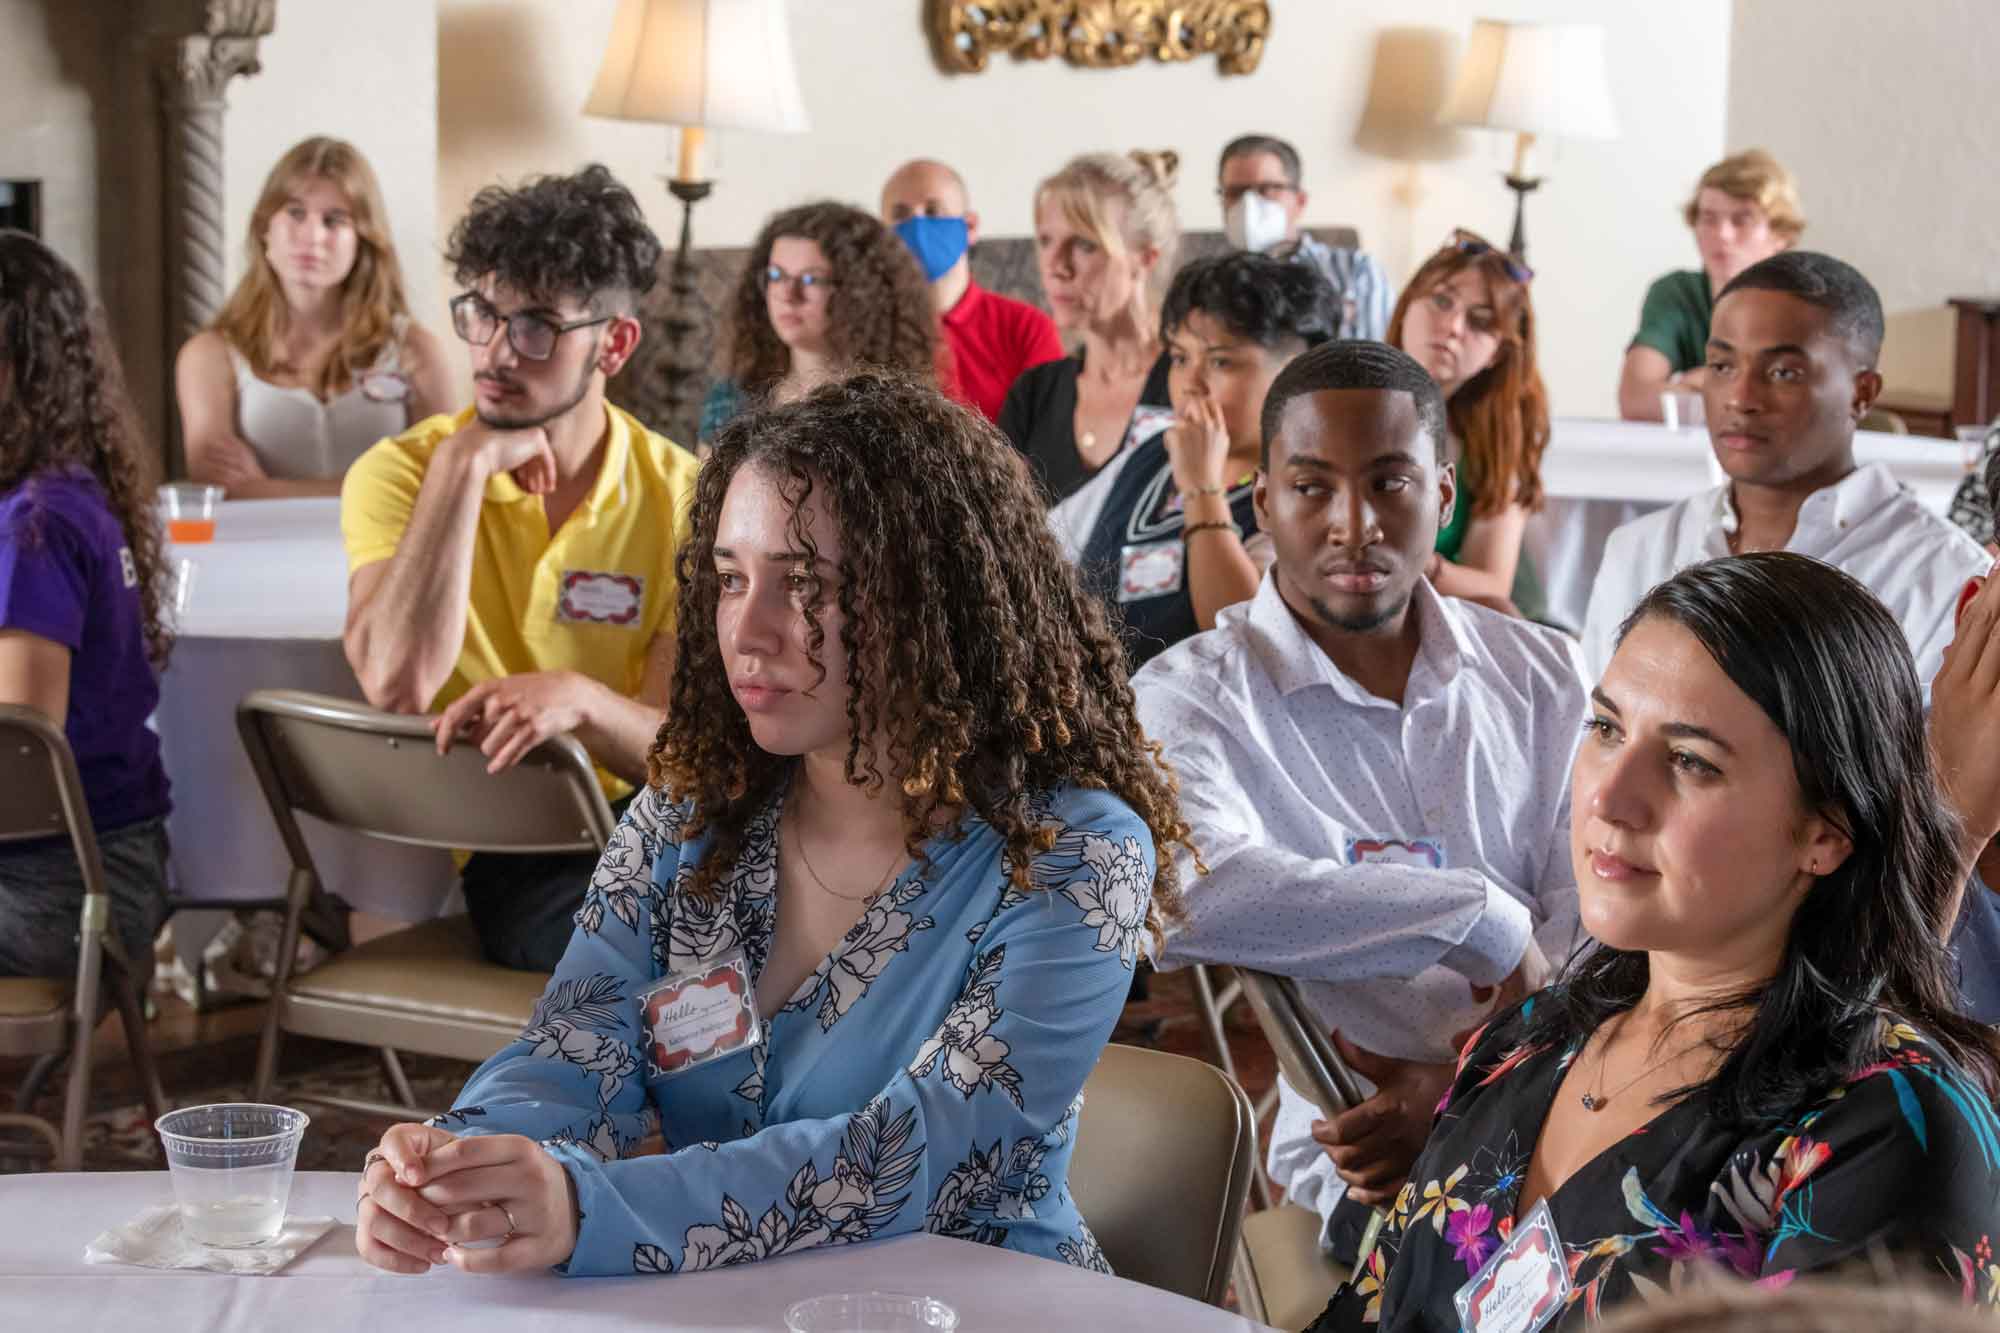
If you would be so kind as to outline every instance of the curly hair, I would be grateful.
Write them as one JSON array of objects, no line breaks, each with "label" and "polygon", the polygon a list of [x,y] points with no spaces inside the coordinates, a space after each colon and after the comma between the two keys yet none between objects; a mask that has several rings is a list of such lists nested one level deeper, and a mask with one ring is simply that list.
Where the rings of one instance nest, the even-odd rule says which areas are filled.
[{"label": "curly hair", "polygon": [[[692,801],[689,835],[713,829],[715,849],[696,872],[689,891],[713,896],[740,853],[747,825],[778,788],[793,761],[758,748],[732,694],[716,627],[719,587],[712,555],[725,496],[738,470],[753,466],[775,476],[793,508],[791,540],[810,557],[814,547],[800,514],[808,502],[829,515],[843,536],[836,588],[848,690],[847,781],[876,790],[892,778],[900,784],[908,850],[915,858],[938,817],[969,810],[1001,832],[1010,881],[1023,892],[1035,889],[1029,864],[1057,835],[1037,814],[1035,796],[1064,784],[1106,790],[1126,802],[1150,828],[1158,859],[1149,923],[1155,932],[1180,917],[1181,897],[1172,847],[1194,851],[1171,769],[1138,723],[1122,646],[1098,600],[1082,589],[1044,520],[1042,505],[1005,438],[988,421],[907,376],[868,371],[817,389],[797,402],[740,415],[721,431],[695,485],[689,538],[678,553],[678,663],[669,708],[648,758],[650,780],[677,801]],[[808,652],[817,667],[825,630],[807,608]]]},{"label": "curly hair", "polygon": [[315,387],[323,397],[345,391],[359,372],[371,367],[394,334],[396,318],[409,316],[403,280],[378,180],[366,159],[348,142],[323,136],[306,139],[287,152],[269,173],[250,218],[245,249],[246,268],[241,280],[211,325],[249,364],[258,377],[270,380],[278,374],[279,342],[289,310],[266,251],[265,238],[273,218],[305,183],[320,178],[338,187],[345,196],[358,242],[353,266],[341,285],[341,336]]},{"label": "curly hair", "polygon": [[445,253],[458,283],[469,286],[490,275],[515,291],[544,298],[573,296],[598,314],[608,307],[629,314],[655,283],[662,247],[634,196],[603,165],[591,164],[571,176],[539,176],[514,189],[491,185],[479,191],[452,233]]},{"label": "curly hair", "polygon": [[814,242],[824,254],[834,276],[828,307],[828,324],[835,360],[849,366],[887,369],[929,382],[937,378],[940,334],[923,270],[905,244],[874,216],[844,204],[824,200],[787,209],[771,216],[754,240],[731,303],[728,371],[747,394],[764,395],[789,371],[789,351],[772,327],[767,310],[764,277],[776,239],[789,236]]},{"label": "curly hair", "polygon": [[50,249],[26,233],[0,229],[0,494],[41,476],[79,468],[95,478],[119,522],[136,567],[147,655],[156,669],[164,667],[173,643],[163,610],[168,602],[161,530],[153,500],[153,479],[120,364],[102,316],[75,272]]},{"label": "curly hair", "polygon": [[1450,427],[1463,443],[1466,457],[1458,481],[1462,488],[1469,484],[1474,516],[1494,515],[1513,503],[1538,510],[1544,495],[1539,466],[1551,435],[1547,390],[1539,373],[1534,311],[1528,285],[1509,273],[1509,256],[1495,249],[1473,250],[1452,242],[1433,254],[1413,275],[1397,301],[1384,341],[1400,349],[1408,309],[1464,270],[1475,270],[1484,277],[1494,295],[1500,344],[1491,365],[1459,387],[1446,404]]}]

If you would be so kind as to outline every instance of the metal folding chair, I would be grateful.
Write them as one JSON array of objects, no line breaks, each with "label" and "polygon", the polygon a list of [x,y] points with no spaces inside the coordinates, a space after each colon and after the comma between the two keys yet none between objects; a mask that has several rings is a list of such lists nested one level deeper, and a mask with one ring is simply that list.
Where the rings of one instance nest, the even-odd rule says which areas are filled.
[{"label": "metal folding chair", "polygon": [[[48,1141],[58,1170],[79,1170],[91,1074],[90,1041],[108,1000],[117,1004],[151,1118],[164,1113],[164,1100],[130,963],[111,927],[110,900],[100,853],[73,753],[62,730],[39,711],[16,705],[0,705],[0,843],[67,834],[77,859],[85,889],[78,916],[79,958],[74,978],[0,977],[0,1055],[39,1057],[18,1091],[13,1112],[0,1114],[0,1127],[28,1129]],[[35,1094],[48,1074],[65,1058],[69,1063],[61,1128],[28,1112]]]}]

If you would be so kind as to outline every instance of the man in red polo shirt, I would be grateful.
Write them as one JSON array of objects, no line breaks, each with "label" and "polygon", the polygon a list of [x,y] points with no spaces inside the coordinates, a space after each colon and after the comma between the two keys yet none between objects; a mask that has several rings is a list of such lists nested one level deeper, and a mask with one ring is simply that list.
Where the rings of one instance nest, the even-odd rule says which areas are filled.
[{"label": "man in red polo shirt", "polygon": [[882,191],[881,214],[922,263],[953,359],[960,397],[994,420],[1015,378],[1026,369],[1066,355],[1050,316],[1031,305],[985,290],[973,281],[967,255],[978,238],[978,215],[971,211],[964,180],[949,165],[921,158],[905,164],[892,174]]}]

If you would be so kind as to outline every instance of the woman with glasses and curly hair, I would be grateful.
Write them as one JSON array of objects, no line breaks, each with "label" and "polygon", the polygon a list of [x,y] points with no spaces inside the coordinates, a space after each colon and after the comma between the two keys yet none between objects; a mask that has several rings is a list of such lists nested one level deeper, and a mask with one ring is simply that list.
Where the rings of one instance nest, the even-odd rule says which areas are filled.
[{"label": "woman with glasses and curly hair", "polygon": [[1548,398],[1538,369],[1534,313],[1529,285],[1533,271],[1470,232],[1459,230],[1415,272],[1395,307],[1385,339],[1428,369],[1446,398],[1451,456],[1456,465],[1457,503],[1441,527],[1428,577],[1439,591],[1512,611],[1527,518],[1543,502],[1539,465],[1550,436]]},{"label": "woman with glasses and curly hair", "polygon": [[176,388],[191,477],[225,487],[233,499],[337,494],[346,468],[376,442],[450,407],[454,392],[447,353],[438,337],[412,320],[380,186],[367,160],[349,142],[314,136],[289,149],[268,175],[250,218],[244,276],[210,327],[190,338],[176,361]]},{"label": "woman with glasses and curly hair", "polygon": [[782,403],[800,398],[817,386],[861,367],[882,368],[955,387],[923,270],[906,245],[878,219],[858,209],[830,201],[796,206],[770,218],[754,241],[730,307],[727,376],[710,387],[697,436],[706,445],[727,422],[759,401]]},{"label": "woman with glasses and curly hair", "polygon": [[[652,783],[629,809],[594,878],[570,946],[528,1031],[481,1067],[445,1117],[390,1129],[366,1167],[357,1244],[371,1264],[405,1273],[445,1261],[476,1273],[562,1266],[569,1274],[676,1273],[925,1229],[1102,1270],[1105,1260],[1066,1187],[1079,1091],[1116,1023],[1138,954],[1180,908],[1172,848],[1188,845],[1173,778],[1138,725],[1119,638],[1069,570],[1005,438],[982,417],[918,383],[865,372],[730,423],[701,472],[679,573],[678,675],[651,759]],[[636,1155],[656,1133],[666,1152]]]},{"label": "woman with glasses and curly hair", "polygon": [[[169,652],[167,575],[144,448],[103,322],[78,276],[52,251],[25,233],[0,230],[0,703],[33,707],[63,728],[75,755],[107,879],[115,936],[142,974],[151,967],[151,940],[164,916],[169,790],[157,736],[146,724],[160,697],[156,677]],[[72,976],[77,966],[77,911],[85,886],[68,838],[0,845],[0,976]]]}]

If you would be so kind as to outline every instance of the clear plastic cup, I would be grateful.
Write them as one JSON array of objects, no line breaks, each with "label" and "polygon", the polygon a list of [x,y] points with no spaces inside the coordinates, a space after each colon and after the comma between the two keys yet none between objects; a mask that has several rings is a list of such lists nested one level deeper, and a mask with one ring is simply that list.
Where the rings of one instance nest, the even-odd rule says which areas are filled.
[{"label": "clear plastic cup", "polygon": [[1671,388],[1661,392],[1662,419],[1670,430],[1693,432],[1705,427],[1705,402],[1700,390]]},{"label": "clear plastic cup", "polygon": [[225,1103],[184,1108],[164,1114],[154,1125],[162,1140],[183,1224],[190,1238],[211,1248],[251,1248],[273,1242],[282,1231],[299,1144],[309,1120],[303,1113],[283,1106],[248,1103]]},{"label": "clear plastic cup", "polygon": [[833,1293],[800,1301],[787,1308],[784,1322],[789,1333],[950,1333],[958,1328],[959,1316],[953,1308],[930,1297],[885,1292]]},{"label": "clear plastic cup", "polygon": [[172,483],[159,488],[159,499],[169,541],[185,544],[205,543],[214,539],[217,506],[222,502],[225,492],[219,487],[195,483]]},{"label": "clear plastic cup", "polygon": [[1962,469],[1968,473],[1975,471],[1979,466],[1984,450],[1985,439],[1992,427],[1983,424],[1954,426],[1954,432],[1960,446],[1960,458]]}]

